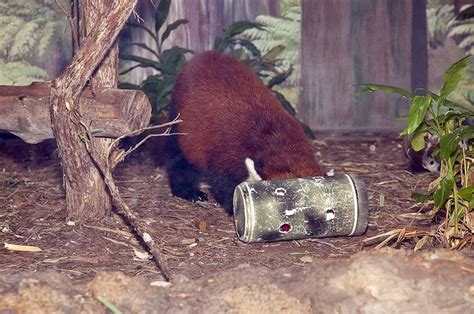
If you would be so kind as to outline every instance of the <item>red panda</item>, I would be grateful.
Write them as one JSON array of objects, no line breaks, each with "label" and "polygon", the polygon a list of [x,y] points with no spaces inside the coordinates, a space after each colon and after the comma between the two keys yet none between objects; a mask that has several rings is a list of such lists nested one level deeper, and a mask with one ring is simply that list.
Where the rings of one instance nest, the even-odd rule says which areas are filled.
[{"label": "red panda", "polygon": [[170,117],[178,115],[182,121],[174,127],[174,132],[185,133],[182,135],[169,137],[169,147],[174,156],[168,170],[170,185],[173,194],[191,200],[196,200],[205,195],[199,191],[199,184],[202,174],[209,183],[216,198],[230,214],[234,187],[244,181],[283,179],[324,175],[324,173],[316,161],[303,129],[297,120],[284,110],[274,95],[248,67],[232,57],[215,52],[206,52],[196,56],[184,66],[178,75],[172,95],[172,104],[170,110]]},{"label": "red panda", "polygon": [[403,145],[406,155],[410,162],[410,166],[413,171],[419,171],[426,170],[433,173],[439,173],[441,164],[438,156],[434,157],[432,155],[433,153],[439,145],[439,138],[436,136],[428,133],[424,138],[425,143],[425,147],[420,151],[415,151],[411,144],[412,136],[405,136],[404,139]]}]

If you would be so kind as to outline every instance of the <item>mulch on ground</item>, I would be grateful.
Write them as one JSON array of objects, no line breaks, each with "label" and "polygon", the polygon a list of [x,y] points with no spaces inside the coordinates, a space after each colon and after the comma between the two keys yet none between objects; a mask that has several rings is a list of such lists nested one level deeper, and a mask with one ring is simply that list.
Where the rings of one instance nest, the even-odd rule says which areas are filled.
[{"label": "mulch on ground", "polygon": [[[335,173],[356,172],[364,178],[369,192],[369,226],[365,235],[356,237],[340,237],[269,243],[245,244],[237,239],[231,218],[213,201],[201,204],[191,203],[171,195],[165,172],[157,164],[153,155],[159,154],[151,142],[119,166],[115,174],[115,179],[126,201],[146,224],[149,232],[158,243],[174,275],[197,278],[210,275],[220,270],[244,266],[263,266],[271,269],[296,265],[302,266],[318,257],[345,257],[350,256],[362,249],[362,240],[394,229],[408,227],[415,222],[403,215],[420,210],[420,206],[410,196],[413,191],[425,192],[429,183],[437,176],[427,173],[413,173],[403,152],[402,141],[397,135],[352,135],[319,137],[313,144],[316,156],[327,169],[334,169]],[[66,223],[64,192],[62,187],[60,165],[54,149],[54,143],[49,142],[36,145],[27,145],[17,139],[0,139],[0,243],[0,274],[27,271],[54,270],[68,274],[73,280],[89,280],[102,270],[118,270],[130,275],[156,279],[161,275],[152,261],[140,258],[144,249],[129,228],[116,213],[99,222],[71,225]],[[43,250],[38,253],[10,252],[3,248],[3,242],[37,246]],[[413,248],[415,242],[405,241],[402,246]],[[429,229],[430,225],[418,226]]]}]

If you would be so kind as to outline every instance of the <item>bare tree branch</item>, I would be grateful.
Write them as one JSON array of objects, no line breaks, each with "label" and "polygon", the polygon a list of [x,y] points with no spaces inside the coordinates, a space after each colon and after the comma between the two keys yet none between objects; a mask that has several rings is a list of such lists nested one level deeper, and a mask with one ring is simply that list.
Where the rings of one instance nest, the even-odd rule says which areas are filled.
[{"label": "bare tree branch", "polygon": [[[179,114],[175,119],[169,122],[159,125],[147,127],[125,134],[115,139],[111,144],[108,149],[107,154],[108,165],[110,169],[114,169],[118,163],[122,162],[126,157],[146,142],[149,138],[153,137],[157,137],[175,135],[186,135],[183,133],[171,133],[171,126],[178,123],[182,122],[182,120],[179,120]],[[167,127],[164,133],[149,134],[138,143],[131,148],[124,152],[117,154],[113,154],[118,151],[117,147],[121,140],[127,137],[137,136],[145,131],[162,128]],[[114,160],[108,159],[114,155]]]},{"label": "bare tree branch", "polygon": [[57,6],[63,13],[67,18],[68,22],[70,26],[72,36],[73,40],[73,48],[76,52],[79,47],[79,40],[77,30],[75,26],[74,20],[70,12],[66,10],[59,0],[55,0],[55,2]]},{"label": "bare tree branch", "polygon": [[[143,241],[147,249],[152,255],[157,266],[161,271],[164,278],[168,281],[172,278],[171,273],[167,264],[162,258],[161,252],[148,232],[146,232],[146,227],[141,221],[133,212],[122,198],[118,188],[115,184],[109,162],[109,157],[117,148],[118,140],[126,137],[127,135],[122,136],[114,141],[109,147],[107,161],[105,165],[101,161],[97,150],[96,143],[93,139],[90,129],[87,125],[81,124],[88,135],[88,139],[84,139],[84,143],[91,157],[100,171],[104,178],[105,183],[112,197],[116,212],[122,216],[128,222],[135,232]],[[146,128],[149,129],[168,126],[178,123],[180,121],[176,119],[168,123],[154,127]],[[132,152],[148,138],[147,137],[132,148],[125,156]],[[170,127],[162,134],[157,134],[157,136],[168,136],[172,134],[169,133]],[[130,133],[133,134],[138,131]]]}]

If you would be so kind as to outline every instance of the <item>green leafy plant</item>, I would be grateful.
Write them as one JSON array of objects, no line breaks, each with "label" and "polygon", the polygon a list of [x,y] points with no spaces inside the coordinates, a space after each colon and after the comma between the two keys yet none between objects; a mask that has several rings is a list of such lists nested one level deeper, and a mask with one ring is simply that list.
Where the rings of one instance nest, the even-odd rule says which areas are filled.
[{"label": "green leafy plant", "polygon": [[[171,0],[161,0],[159,3],[155,12],[155,23],[153,31],[142,24],[130,23],[127,26],[141,29],[153,39],[154,47],[151,47],[144,43],[130,43],[122,46],[120,56],[121,60],[128,61],[133,64],[119,73],[123,75],[138,68],[151,68],[158,73],[149,76],[138,85],[124,82],[118,84],[120,88],[129,89],[140,89],[146,94],[152,106],[152,123],[156,123],[164,112],[166,112],[171,100],[171,93],[174,87],[176,77],[182,67],[186,62],[185,54],[194,52],[191,50],[175,46],[169,49],[163,49],[164,44],[172,32],[182,25],[186,24],[188,20],[180,19],[169,24],[162,30],[169,13]],[[126,48],[132,46],[136,46],[151,53],[153,57],[147,58],[126,53]]]},{"label": "green leafy plant", "polygon": [[255,45],[253,41],[243,37],[242,33],[249,30],[254,29],[264,30],[263,25],[259,23],[246,21],[238,21],[231,24],[225,31],[223,37],[216,37],[213,47],[217,51],[228,54],[239,60],[246,65],[265,82],[269,88],[282,83],[291,74],[292,68],[287,69],[284,73],[278,69],[278,64],[283,60],[279,57],[286,48],[283,44],[276,45],[269,49],[264,53]]},{"label": "green leafy plant", "polygon": [[[254,44],[252,40],[247,39],[241,35],[247,31],[256,29],[261,30],[265,29],[263,25],[259,23],[246,21],[238,21],[231,24],[225,31],[222,37],[216,37],[213,46],[215,50],[232,56],[248,66],[255,74],[259,76],[272,91],[284,109],[292,115],[296,117],[296,112],[294,108],[284,95],[273,88],[282,83],[290,76],[293,70],[292,66],[282,72],[279,66],[282,61],[281,54],[286,49],[284,45],[277,45],[269,49],[264,53]],[[309,127],[301,123],[306,133],[309,137],[314,138],[314,134]]]},{"label": "green leafy plant", "polygon": [[440,46],[443,46],[449,30],[448,24],[454,17],[454,5],[449,4],[447,5],[436,5],[427,8],[427,19],[428,41],[430,47],[434,49]]},{"label": "green leafy plant", "polygon": [[[3,62],[2,68],[8,67],[18,69],[18,74],[3,72],[2,83],[10,85],[28,84],[36,78],[47,79],[49,75],[41,68],[46,68],[51,58],[51,51],[55,51],[58,55],[71,56],[71,37],[67,21],[64,15],[57,7],[54,1],[44,0],[21,1],[11,0],[3,0],[0,4],[0,58]],[[64,3],[68,1],[60,0]]]},{"label": "green leafy plant", "polygon": [[287,69],[284,73],[277,67],[282,60],[280,57],[282,53],[286,48],[283,44],[276,45],[269,49],[264,53],[255,45],[253,41],[243,37],[242,33],[249,30],[254,29],[264,30],[263,25],[259,23],[246,21],[238,21],[231,24],[225,31],[223,37],[216,37],[213,46],[215,50],[222,53],[226,53],[232,56],[248,66],[256,74],[264,80],[269,88],[282,83],[292,73],[292,68]]},{"label": "green leafy plant", "polygon": [[436,233],[425,236],[421,241],[426,244],[426,237],[433,236],[451,248],[462,248],[473,235],[474,225],[472,214],[474,206],[474,127],[469,123],[469,119],[474,119],[474,104],[470,102],[455,102],[450,97],[457,88],[471,59],[468,55],[452,65],[445,73],[443,86],[438,94],[427,90],[425,95],[416,95],[406,90],[396,87],[373,84],[366,84],[356,85],[362,90],[358,93],[380,91],[399,94],[411,102],[406,127],[401,134],[405,136],[410,136],[412,147],[416,150],[422,150],[425,145],[424,137],[429,134],[439,137],[439,148],[433,153],[440,157],[441,167],[439,177],[430,184],[430,194],[413,193],[413,195],[419,202],[430,202],[433,208],[425,214],[427,219],[434,220],[442,216],[442,221]]},{"label": "green leafy plant", "polygon": [[282,13],[280,17],[261,15],[256,17],[255,21],[263,26],[264,29],[255,28],[249,29],[242,33],[243,37],[253,42],[260,50],[264,55],[276,46],[283,44],[285,48],[279,56],[281,60],[276,67],[282,72],[286,72],[290,67],[294,67],[292,73],[284,82],[290,85],[299,85],[300,75],[301,77],[300,63],[301,23],[301,7],[298,1],[295,3],[289,3],[286,8],[282,8]]},{"label": "green leafy plant", "polygon": [[427,4],[427,15],[428,41],[431,48],[435,49],[440,46],[443,46],[447,36],[448,37],[453,38],[458,46],[463,49],[468,53],[473,54],[474,52],[474,18],[469,16],[469,11],[472,10],[473,4],[467,4],[462,6],[459,13],[455,14],[453,0],[430,0]]},{"label": "green leafy plant", "polygon": [[[154,47],[151,47],[144,43],[130,43],[121,47],[120,60],[133,63],[119,74],[124,75],[137,68],[150,68],[159,73],[149,76],[138,85],[124,82],[119,84],[119,88],[134,89],[139,89],[145,92],[152,105],[152,123],[157,122],[163,113],[167,111],[171,100],[171,93],[174,87],[176,76],[186,61],[185,55],[194,51],[177,46],[163,51],[163,44],[172,32],[180,26],[188,22],[184,18],[167,25],[163,32],[162,29],[168,16],[171,0],[162,0],[157,7],[155,14],[155,26],[153,31],[141,24],[131,23],[128,27],[136,27],[141,29],[153,39]],[[269,50],[264,54],[258,49],[252,41],[241,36],[244,31],[251,29],[263,29],[261,24],[247,21],[237,21],[230,25],[224,32],[223,36],[214,38],[214,50],[231,55],[245,64],[257,74],[275,94],[277,98],[285,109],[295,117],[296,113],[293,107],[281,93],[271,88],[285,81],[292,72],[292,66],[282,72],[277,66],[282,60],[279,56],[286,48],[282,45],[278,45]],[[147,58],[124,52],[126,47],[136,46],[149,52],[154,58]],[[313,133],[307,126],[303,125],[308,135],[314,137]]]},{"label": "green leafy plant", "polygon": [[0,60],[0,85],[28,85],[35,81],[43,81],[48,79],[48,75],[46,71],[38,67],[28,64],[25,62],[8,62],[6,63]]},{"label": "green leafy plant", "polygon": [[474,17],[466,18],[459,18],[459,15],[461,15],[466,11],[473,9],[474,5],[466,5],[461,8],[460,12],[457,19],[453,19],[447,24],[450,30],[447,36],[454,38],[460,48],[463,48],[467,53],[474,54]]}]

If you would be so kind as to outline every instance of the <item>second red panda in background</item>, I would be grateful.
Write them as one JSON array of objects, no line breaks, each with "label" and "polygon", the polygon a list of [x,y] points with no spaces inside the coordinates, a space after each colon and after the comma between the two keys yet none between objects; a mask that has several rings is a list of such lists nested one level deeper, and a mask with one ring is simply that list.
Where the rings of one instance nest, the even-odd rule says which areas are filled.
[{"label": "second red panda in background", "polygon": [[215,52],[206,52],[195,57],[184,66],[177,78],[175,87],[172,95],[171,118],[179,114],[183,122],[174,126],[173,131],[186,134],[170,137],[168,147],[173,157],[167,170],[173,195],[196,201],[204,195],[198,188],[202,175],[210,184],[217,201],[231,214],[232,197],[235,186],[244,181],[283,179],[324,175],[323,171],[316,161],[303,129],[297,120],[284,110],[273,94],[252,71],[243,64],[229,56]]}]

